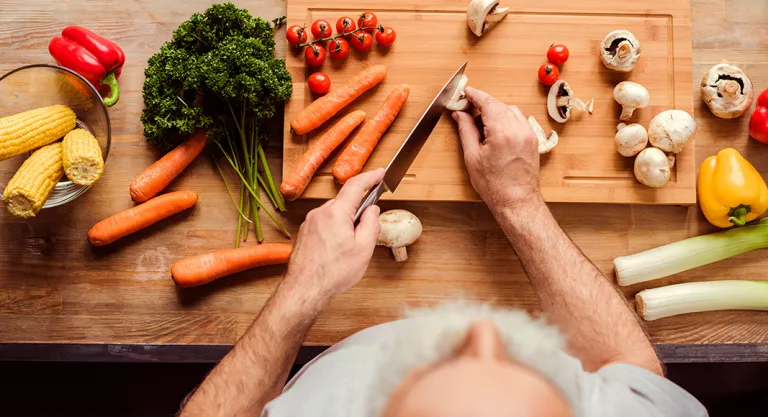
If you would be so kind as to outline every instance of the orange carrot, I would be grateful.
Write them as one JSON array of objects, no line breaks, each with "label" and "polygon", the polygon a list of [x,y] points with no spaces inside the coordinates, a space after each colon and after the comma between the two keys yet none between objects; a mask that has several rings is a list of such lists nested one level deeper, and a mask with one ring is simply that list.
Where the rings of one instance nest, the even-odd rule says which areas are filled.
[{"label": "orange carrot", "polygon": [[130,186],[130,194],[133,201],[139,203],[147,201],[158,194],[193,161],[201,152],[204,148],[206,143],[206,131],[197,131],[190,136],[186,141],[169,152],[138,175],[133,181]]},{"label": "orange carrot", "polygon": [[195,205],[198,198],[196,193],[189,191],[177,191],[156,197],[144,203],[113,215],[101,221],[92,227],[88,233],[88,239],[93,246],[104,246],[153,224],[174,214],[178,213]]},{"label": "orange carrot", "polygon": [[280,192],[289,200],[294,200],[302,194],[308,185],[316,171],[327,158],[366,117],[366,113],[361,110],[356,110],[343,118],[320,138],[312,144],[309,148],[301,157],[294,167],[290,174],[285,177],[280,187]]},{"label": "orange carrot", "polygon": [[288,262],[292,248],[291,244],[277,243],[265,244],[248,247],[223,250],[184,259],[174,264],[171,271],[174,282],[180,287],[192,287],[206,284],[222,277],[256,267],[269,265],[284,264]]},{"label": "orange carrot", "polygon": [[324,96],[319,98],[312,103],[293,119],[290,124],[292,130],[295,134],[302,135],[318,127],[328,120],[362,94],[382,81],[385,76],[387,71],[385,65],[376,65],[362,71],[340,88]]},{"label": "orange carrot", "polygon": [[411,89],[406,83],[395,88],[389,95],[373,117],[366,122],[354,138],[339,156],[333,168],[333,175],[339,183],[344,184],[347,180],[360,173],[381,137],[393,122],[407,100]]}]

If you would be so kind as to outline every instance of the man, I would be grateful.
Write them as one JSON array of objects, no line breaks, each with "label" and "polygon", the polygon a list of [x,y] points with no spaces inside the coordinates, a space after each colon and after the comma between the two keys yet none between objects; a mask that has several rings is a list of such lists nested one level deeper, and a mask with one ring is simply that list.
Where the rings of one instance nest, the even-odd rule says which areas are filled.
[{"label": "man", "polygon": [[520,311],[504,311],[481,305],[455,303],[411,312],[407,319],[372,327],[347,338],[308,364],[284,387],[285,380],[308,328],[332,297],[349,289],[363,276],[372,255],[379,229],[377,206],[368,207],[356,229],[353,225],[355,210],[366,190],[382,179],[383,170],[365,173],[348,182],[335,199],[310,212],[301,228],[284,278],[251,327],[190,398],[182,411],[182,416],[230,416],[261,415],[271,417],[488,417],[707,416],[706,410],[692,396],[662,376],[662,366],[637,319],[622,296],[559,227],[540,196],[538,143],[524,116],[516,107],[503,104],[484,92],[467,87],[466,96],[482,113],[485,141],[468,113],[454,112],[471,181],[517,253],[538,296],[547,319],[535,319]]}]

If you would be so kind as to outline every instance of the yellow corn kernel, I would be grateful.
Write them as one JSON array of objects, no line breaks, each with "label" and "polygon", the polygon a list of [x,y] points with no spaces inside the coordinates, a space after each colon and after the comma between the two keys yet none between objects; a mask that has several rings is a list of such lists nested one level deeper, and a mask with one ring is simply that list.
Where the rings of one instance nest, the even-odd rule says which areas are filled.
[{"label": "yellow corn kernel", "polygon": [[65,174],[69,180],[78,185],[89,186],[93,184],[101,177],[104,167],[104,162],[99,144],[95,137],[88,131],[83,129],[75,129],[68,133],[64,138],[62,145],[62,157]]},{"label": "yellow corn kernel", "polygon": [[0,119],[0,161],[19,155],[51,143],[61,138],[76,127],[76,115],[71,109],[63,105],[55,105],[47,107],[36,109],[6,117]]},{"label": "yellow corn kernel", "polygon": [[34,217],[39,211],[64,173],[62,161],[62,144],[58,142],[46,146],[34,152],[22,165],[9,182],[3,193],[3,200],[9,212],[15,216],[22,218]]}]

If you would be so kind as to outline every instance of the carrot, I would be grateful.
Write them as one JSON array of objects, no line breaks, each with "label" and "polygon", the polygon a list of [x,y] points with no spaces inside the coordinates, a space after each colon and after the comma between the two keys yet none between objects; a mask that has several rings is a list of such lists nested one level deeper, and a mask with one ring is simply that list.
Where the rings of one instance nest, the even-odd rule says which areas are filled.
[{"label": "carrot", "polygon": [[393,122],[407,100],[411,88],[406,84],[402,84],[394,89],[389,95],[373,117],[366,122],[354,138],[338,157],[332,171],[333,175],[339,183],[344,184],[347,180],[360,173],[363,167],[384,133]]},{"label": "carrot", "polygon": [[291,244],[277,243],[264,244],[234,249],[230,249],[217,251],[184,259],[174,264],[171,269],[172,277],[178,287],[192,287],[206,284],[222,277],[256,267],[269,265],[284,264],[288,262],[292,248]]},{"label": "carrot", "polygon": [[133,181],[130,186],[130,194],[133,201],[139,203],[145,202],[158,194],[193,161],[201,152],[204,148],[206,143],[206,131],[197,131],[190,136],[186,141],[169,152],[138,175]]},{"label": "carrot", "polygon": [[340,88],[314,101],[291,121],[290,126],[294,134],[303,135],[318,127],[328,120],[362,94],[382,81],[386,74],[387,70],[384,65],[376,65],[362,71]]},{"label": "carrot", "polygon": [[99,222],[91,228],[88,234],[88,239],[93,246],[104,246],[153,224],[174,214],[178,213],[195,205],[198,198],[196,193],[189,191],[177,191],[156,197],[140,205],[135,206],[129,209],[115,214]]},{"label": "carrot", "polygon": [[366,117],[366,113],[361,110],[356,110],[343,118],[320,138],[312,144],[309,148],[301,157],[294,167],[290,174],[285,177],[280,187],[280,191],[289,200],[294,200],[302,194],[308,185],[316,171],[327,158]]}]

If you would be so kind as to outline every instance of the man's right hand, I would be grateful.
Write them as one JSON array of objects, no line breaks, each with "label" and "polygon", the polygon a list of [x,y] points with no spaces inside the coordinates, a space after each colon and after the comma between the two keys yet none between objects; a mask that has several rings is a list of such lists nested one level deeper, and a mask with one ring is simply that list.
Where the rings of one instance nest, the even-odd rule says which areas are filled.
[{"label": "man's right hand", "polygon": [[486,93],[468,86],[465,93],[470,102],[480,111],[484,128],[485,141],[481,141],[481,136],[472,116],[464,112],[453,112],[453,118],[457,121],[463,149],[465,162],[473,187],[493,213],[504,208],[514,208],[532,203],[540,202],[538,141],[526,118],[516,106],[509,106],[497,100]]}]

